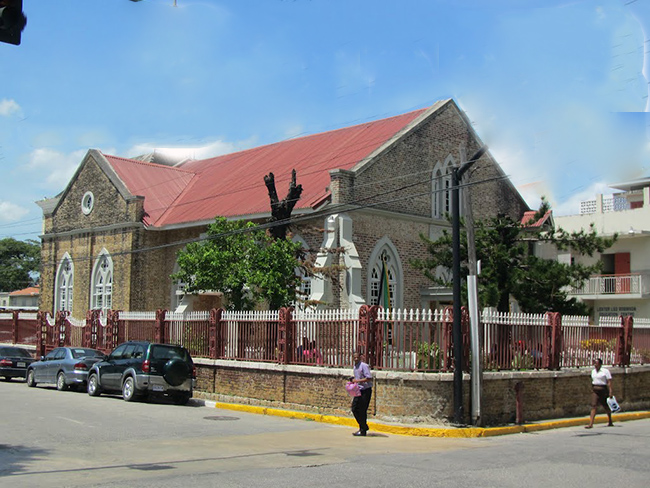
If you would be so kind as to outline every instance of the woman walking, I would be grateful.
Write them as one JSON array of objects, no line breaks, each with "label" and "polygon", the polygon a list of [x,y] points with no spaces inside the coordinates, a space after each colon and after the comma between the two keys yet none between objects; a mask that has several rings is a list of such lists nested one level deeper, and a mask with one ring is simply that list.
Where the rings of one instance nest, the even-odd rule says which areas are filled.
[{"label": "woman walking", "polygon": [[598,358],[593,361],[594,368],[591,373],[592,387],[591,410],[589,424],[585,428],[590,430],[593,426],[597,408],[599,404],[603,406],[608,417],[608,426],[613,426],[611,411],[607,402],[608,397],[613,397],[612,378],[610,371],[606,368],[602,368],[602,360]]}]

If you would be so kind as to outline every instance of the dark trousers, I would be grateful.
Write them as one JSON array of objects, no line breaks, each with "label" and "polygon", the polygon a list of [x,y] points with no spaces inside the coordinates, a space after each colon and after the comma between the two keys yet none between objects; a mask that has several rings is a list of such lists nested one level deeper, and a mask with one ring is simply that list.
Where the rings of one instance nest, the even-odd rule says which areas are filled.
[{"label": "dark trousers", "polygon": [[361,395],[353,398],[351,409],[354,416],[358,424],[361,431],[365,431],[369,430],[367,423],[367,411],[370,403],[372,392],[372,388],[368,388],[361,391]]}]

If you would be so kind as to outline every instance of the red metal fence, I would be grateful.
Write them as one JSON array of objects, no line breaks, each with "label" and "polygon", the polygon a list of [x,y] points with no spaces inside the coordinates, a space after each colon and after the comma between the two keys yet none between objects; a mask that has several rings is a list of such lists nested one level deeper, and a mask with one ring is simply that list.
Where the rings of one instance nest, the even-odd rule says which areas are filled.
[{"label": "red metal fence", "polygon": [[[194,357],[337,367],[350,367],[354,350],[364,353],[372,368],[388,370],[444,372],[453,370],[452,310],[385,310],[378,307],[363,306],[360,310],[295,311],[291,309],[276,311],[234,312],[222,310],[178,314],[160,310],[155,312],[89,311],[84,320],[75,320],[66,312],[58,312],[54,318],[44,312],[0,311],[0,342],[37,345],[37,356],[63,345],[90,347],[109,352],[119,343],[128,340],[144,340],[180,344],[186,347]],[[589,367],[597,356],[607,365],[650,364],[650,320],[619,317],[604,320],[598,325],[590,325],[587,317],[563,317],[556,313],[538,314],[507,314],[487,311],[482,314],[481,354],[483,370],[551,369]],[[469,324],[467,313],[461,317],[465,370],[469,364]]]}]

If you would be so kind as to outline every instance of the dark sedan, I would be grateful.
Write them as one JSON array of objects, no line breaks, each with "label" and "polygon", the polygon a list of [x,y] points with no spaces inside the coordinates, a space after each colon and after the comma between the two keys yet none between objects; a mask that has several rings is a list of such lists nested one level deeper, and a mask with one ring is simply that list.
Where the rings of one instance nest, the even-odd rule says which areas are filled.
[{"label": "dark sedan", "polygon": [[0,377],[4,377],[7,382],[13,378],[19,378],[24,379],[26,376],[26,372],[28,367],[34,360],[30,352],[26,349],[13,346],[0,346]]},{"label": "dark sedan", "polygon": [[55,384],[58,390],[62,391],[67,389],[71,386],[78,387],[85,387],[89,369],[96,363],[104,359],[104,354],[100,351],[88,348],[76,347],[60,347],[53,350],[40,360],[29,365],[27,372],[27,385],[33,387],[40,383]]}]

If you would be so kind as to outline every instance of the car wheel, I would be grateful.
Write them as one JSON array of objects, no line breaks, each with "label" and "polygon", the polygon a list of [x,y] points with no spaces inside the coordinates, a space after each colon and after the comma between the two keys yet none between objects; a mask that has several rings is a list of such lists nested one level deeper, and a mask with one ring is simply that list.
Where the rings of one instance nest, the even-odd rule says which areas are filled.
[{"label": "car wheel", "polygon": [[190,368],[187,363],[179,359],[170,359],[165,365],[163,369],[163,376],[169,385],[174,386],[179,386],[189,378],[190,374]]},{"label": "car wheel", "polygon": [[68,388],[65,380],[65,376],[63,372],[59,372],[57,376],[56,386],[57,390],[61,391],[65,391]]},{"label": "car wheel", "polygon": [[37,384],[34,377],[34,371],[32,370],[28,370],[26,380],[28,388],[29,387],[35,387]]},{"label": "car wheel", "polygon": [[90,396],[99,396],[101,393],[101,389],[99,385],[97,376],[96,374],[92,374],[88,377],[87,390],[87,391]]},{"label": "car wheel", "polygon": [[137,397],[136,392],[134,379],[131,375],[124,380],[122,388],[122,395],[124,400],[128,402],[134,401]]},{"label": "car wheel", "polygon": [[180,405],[186,405],[189,401],[191,397],[191,393],[189,392],[184,392],[182,393],[177,393],[173,395],[173,400],[175,404]]}]

